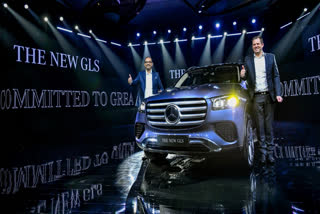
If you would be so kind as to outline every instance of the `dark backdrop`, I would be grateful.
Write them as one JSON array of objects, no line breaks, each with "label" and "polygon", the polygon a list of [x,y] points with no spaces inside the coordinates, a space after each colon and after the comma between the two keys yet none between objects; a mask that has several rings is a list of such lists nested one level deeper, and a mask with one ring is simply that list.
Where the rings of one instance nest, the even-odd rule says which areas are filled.
[{"label": "dark backdrop", "polygon": [[[1,121],[1,138],[14,152],[22,146],[30,145],[54,144],[58,143],[73,145],[78,145],[82,142],[91,143],[108,143],[106,138],[113,135],[110,127],[133,124],[136,110],[134,106],[136,95],[136,88],[127,86],[127,77],[130,72],[134,77],[143,67],[144,46],[134,47],[141,60],[135,62],[130,48],[124,40],[121,47],[99,42],[69,33],[50,29],[49,24],[26,17],[15,18],[11,13],[7,12],[0,15],[1,23],[0,27],[1,71],[0,77],[1,105],[0,113]],[[319,35],[319,13],[312,14],[284,29],[277,29],[267,28],[263,34],[265,41],[265,51],[275,53],[277,58],[283,87],[284,104],[277,105],[276,120],[319,122],[320,117],[318,113],[320,76],[319,67],[320,52]],[[222,58],[218,60],[213,56],[222,38],[211,39],[210,49],[207,59],[200,61],[208,40],[189,41],[179,44],[185,63],[180,62],[176,56],[176,46],[174,42],[165,45],[169,57],[165,58],[160,45],[147,46],[154,61],[154,69],[159,72],[165,87],[171,87],[178,77],[177,73],[182,74],[184,69],[193,66],[230,61],[229,56],[240,36],[226,37]],[[40,105],[31,109],[34,92],[39,96],[44,92],[47,102],[52,93],[61,93],[61,107],[57,107],[55,95],[52,104],[44,108]],[[252,54],[250,46],[252,37],[257,34],[245,35],[242,53],[236,57],[232,57],[231,61],[241,62],[246,54]],[[14,45],[29,47],[31,52],[34,47],[36,55],[35,60],[30,56],[30,62],[26,62],[24,54],[18,59],[18,50]],[[54,64],[50,56],[51,52],[59,55],[63,54],[64,62],[58,66]],[[78,57],[76,67],[69,64],[68,56]],[[66,100],[66,93],[70,93],[69,106]],[[5,154],[10,154],[7,149],[1,151]],[[25,93],[30,96],[22,100]],[[81,68],[81,58],[85,59]],[[90,101],[81,99],[86,98],[90,97]],[[39,58],[39,52],[44,58]],[[99,97],[94,96],[98,93]]]}]

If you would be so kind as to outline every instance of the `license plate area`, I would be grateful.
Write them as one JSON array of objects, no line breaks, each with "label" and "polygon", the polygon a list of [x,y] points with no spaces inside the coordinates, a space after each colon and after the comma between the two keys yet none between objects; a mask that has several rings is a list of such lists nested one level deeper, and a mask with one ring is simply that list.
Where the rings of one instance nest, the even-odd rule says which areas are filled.
[{"label": "license plate area", "polygon": [[159,144],[174,145],[185,145],[189,143],[189,138],[188,136],[180,135],[162,135],[158,135],[157,139]]}]

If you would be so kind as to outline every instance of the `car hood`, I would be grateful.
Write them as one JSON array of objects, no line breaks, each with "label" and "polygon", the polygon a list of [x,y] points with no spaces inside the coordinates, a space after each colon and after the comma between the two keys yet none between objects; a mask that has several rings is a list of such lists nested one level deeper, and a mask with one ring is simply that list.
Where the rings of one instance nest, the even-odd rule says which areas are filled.
[{"label": "car hood", "polygon": [[223,95],[232,94],[239,92],[242,88],[240,84],[226,84],[220,83],[222,84],[207,84],[194,86],[190,86],[179,88],[166,89],[166,90],[159,94],[148,98],[147,101],[154,101],[168,99],[189,98],[205,98],[205,99],[209,98]]}]

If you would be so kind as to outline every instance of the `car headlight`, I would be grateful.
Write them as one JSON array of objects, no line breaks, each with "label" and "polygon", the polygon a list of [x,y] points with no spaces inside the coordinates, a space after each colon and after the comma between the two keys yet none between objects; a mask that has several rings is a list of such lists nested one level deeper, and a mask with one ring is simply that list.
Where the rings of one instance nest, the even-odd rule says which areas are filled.
[{"label": "car headlight", "polygon": [[238,106],[240,102],[239,103],[239,98],[236,96],[232,95],[230,96],[226,96],[220,97],[212,98],[211,97],[212,105],[213,110],[219,110],[229,108],[233,108]]},{"label": "car headlight", "polygon": [[145,112],[145,102],[142,102],[139,107],[138,110],[140,112]]}]

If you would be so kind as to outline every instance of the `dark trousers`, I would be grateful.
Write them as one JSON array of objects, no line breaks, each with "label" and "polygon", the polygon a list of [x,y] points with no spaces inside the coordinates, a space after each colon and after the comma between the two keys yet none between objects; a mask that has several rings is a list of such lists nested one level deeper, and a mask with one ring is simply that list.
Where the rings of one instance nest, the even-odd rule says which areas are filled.
[{"label": "dark trousers", "polygon": [[258,139],[259,143],[259,151],[260,151],[262,155],[272,154],[274,148],[273,133],[273,129],[274,111],[275,105],[271,98],[269,94],[259,94],[254,96],[253,104],[254,108],[256,122]]}]

